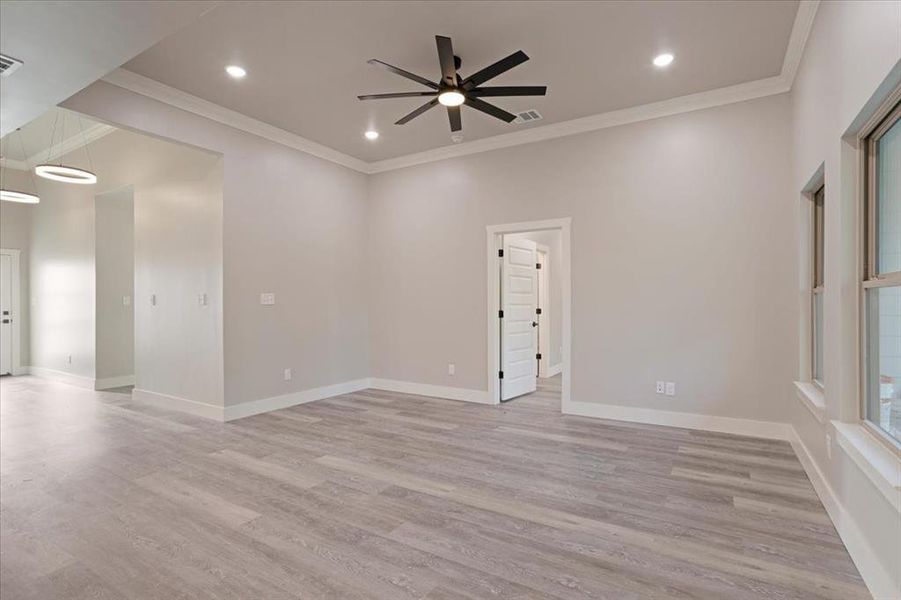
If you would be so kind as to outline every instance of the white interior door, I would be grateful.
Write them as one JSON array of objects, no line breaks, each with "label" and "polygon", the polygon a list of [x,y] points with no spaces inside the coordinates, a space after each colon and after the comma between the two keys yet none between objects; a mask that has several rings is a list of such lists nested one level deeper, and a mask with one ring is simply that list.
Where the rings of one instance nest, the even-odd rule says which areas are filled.
[{"label": "white interior door", "polygon": [[501,323],[501,368],[503,375],[501,382],[501,400],[506,400],[537,390],[537,363],[536,359],[537,349],[536,311],[538,299],[538,275],[536,267],[536,243],[529,240],[508,241],[505,237],[501,281],[501,306],[504,313]]},{"label": "white interior door", "polygon": [[538,377],[547,377],[547,369],[550,358],[550,314],[548,281],[549,283],[549,263],[547,250],[538,249],[536,262],[542,266],[538,271],[538,306],[541,313],[537,315],[538,329],[538,353],[541,357],[538,361]]},{"label": "white interior door", "polygon": [[0,375],[12,373],[12,296],[11,292],[12,286],[12,263],[10,254],[0,254]]}]

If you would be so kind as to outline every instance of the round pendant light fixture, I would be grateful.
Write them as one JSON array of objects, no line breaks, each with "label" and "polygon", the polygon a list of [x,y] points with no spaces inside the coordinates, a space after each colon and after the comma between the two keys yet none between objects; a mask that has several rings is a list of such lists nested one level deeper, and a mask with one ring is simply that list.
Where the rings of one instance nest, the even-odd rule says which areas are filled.
[{"label": "round pendant light fixture", "polygon": [[[0,201],[5,201],[30,204],[35,204],[39,203],[40,199],[37,193],[31,193],[18,190],[10,189],[6,181],[4,181],[2,164],[0,164]],[[19,141],[23,160],[27,161],[28,155],[25,149],[20,128],[15,131],[19,137]],[[31,187],[36,191],[37,190],[33,173],[29,171],[29,177],[31,181]],[[7,156],[0,148],[0,155]]]},{"label": "round pendant light fixture", "polygon": [[61,165],[42,164],[35,167],[35,173],[39,176],[48,179],[56,181],[86,185],[94,184],[98,181],[95,174],[85,170],[73,167]]},{"label": "round pendant light fixture", "polygon": [[[97,176],[91,171],[70,165],[56,164],[51,164],[50,160],[59,155],[71,153],[62,150],[71,141],[66,138],[66,131],[67,113],[57,109],[56,118],[54,122],[47,158],[45,164],[40,164],[34,168],[34,173],[43,178],[64,183],[70,183],[82,185],[89,185],[97,183]],[[78,127],[81,138],[82,148],[89,164],[93,168],[87,141],[80,116],[76,115],[78,122]],[[60,138],[57,151],[54,155],[54,147],[58,122],[61,111],[63,116]],[[77,136],[72,136],[71,140],[75,140]]]},{"label": "round pendant light fixture", "polygon": [[6,201],[30,204],[35,204],[39,203],[39,197],[33,194],[12,190],[0,189],[0,201]]}]

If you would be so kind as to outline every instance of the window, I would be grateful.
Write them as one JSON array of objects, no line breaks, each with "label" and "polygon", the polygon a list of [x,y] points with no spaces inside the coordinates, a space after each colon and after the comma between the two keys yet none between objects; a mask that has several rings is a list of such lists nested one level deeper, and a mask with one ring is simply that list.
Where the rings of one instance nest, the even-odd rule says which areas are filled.
[{"label": "window", "polygon": [[813,217],[812,221],[813,257],[812,304],[811,310],[812,318],[812,379],[819,387],[823,388],[823,335],[824,319],[823,315],[824,303],[824,243],[825,189],[823,185],[813,194]]},{"label": "window", "polygon": [[865,140],[866,163],[865,250],[863,293],[864,361],[864,419],[901,443],[901,119],[901,104],[897,104]]}]

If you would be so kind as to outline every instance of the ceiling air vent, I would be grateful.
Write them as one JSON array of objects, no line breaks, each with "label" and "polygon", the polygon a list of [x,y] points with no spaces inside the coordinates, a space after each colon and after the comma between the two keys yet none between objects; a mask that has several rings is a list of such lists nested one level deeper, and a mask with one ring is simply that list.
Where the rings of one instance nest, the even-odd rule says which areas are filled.
[{"label": "ceiling air vent", "polygon": [[517,114],[517,116],[514,122],[519,124],[524,123],[529,123],[535,121],[541,120],[542,116],[538,112],[537,110],[532,109]]},{"label": "ceiling air vent", "polygon": [[8,76],[22,65],[22,61],[16,59],[5,55],[0,54],[0,76],[4,77]]}]

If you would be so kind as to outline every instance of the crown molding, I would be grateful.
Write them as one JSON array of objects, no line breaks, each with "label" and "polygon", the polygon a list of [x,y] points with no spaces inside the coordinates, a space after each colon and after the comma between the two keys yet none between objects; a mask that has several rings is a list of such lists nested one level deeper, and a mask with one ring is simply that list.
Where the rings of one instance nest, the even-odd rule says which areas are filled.
[{"label": "crown molding", "polygon": [[788,83],[790,89],[794,82],[813,23],[819,5],[821,0],[801,0],[798,8],[784,59],[780,76]]},{"label": "crown molding", "polygon": [[106,124],[95,123],[84,130],[69,137],[58,143],[54,143],[50,148],[41,150],[22,160],[3,158],[0,163],[5,168],[27,171],[39,164],[47,163],[100,139],[117,130],[115,128]]},{"label": "crown molding", "polygon": [[820,0],[800,0],[780,74],[776,76],[642,105],[443,147],[369,163],[295,134],[127,70],[120,68],[104,77],[103,81],[197,115],[366,174],[373,174],[431,162],[572,135],[735,103],[788,92],[793,84]]},{"label": "crown molding", "polygon": [[364,173],[369,173],[368,163],[308,139],[190,94],[130,71],[119,68],[101,79],[106,82],[186,111],[234,128]]},{"label": "crown molding", "polygon": [[370,173],[378,173],[430,162],[582,133],[704,109],[787,92],[790,88],[781,75],[759,80],[670,99],[662,101],[547,125],[445,147],[438,148],[418,153],[370,163]]}]

